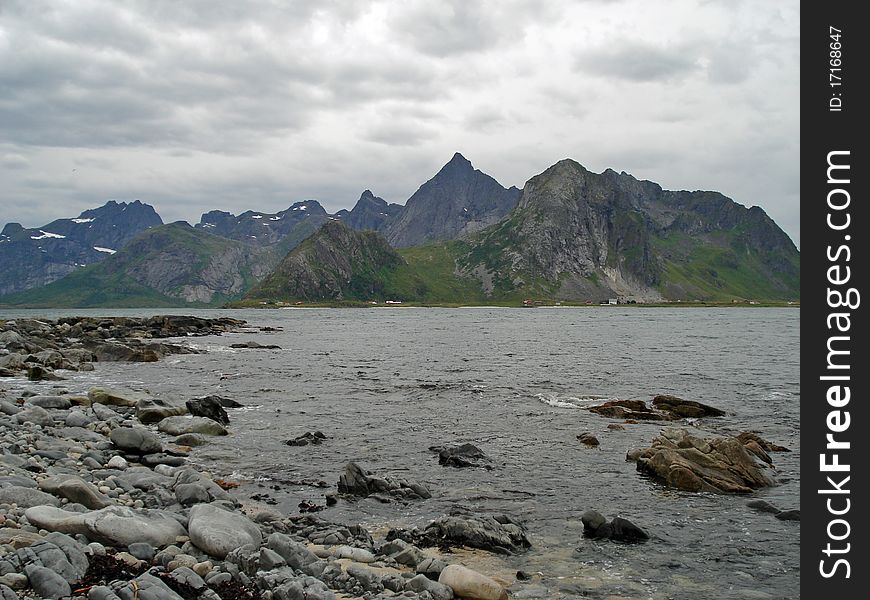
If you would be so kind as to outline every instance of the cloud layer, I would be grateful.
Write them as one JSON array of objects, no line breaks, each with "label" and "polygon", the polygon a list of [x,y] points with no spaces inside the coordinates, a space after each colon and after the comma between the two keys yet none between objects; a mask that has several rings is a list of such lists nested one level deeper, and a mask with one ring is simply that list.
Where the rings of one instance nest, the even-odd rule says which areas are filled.
[{"label": "cloud layer", "polygon": [[717,189],[745,205],[760,205],[799,242],[799,2],[758,3],[676,0],[654,4],[642,0],[530,1],[316,0],[215,2],[158,0],[4,0],[0,7],[0,221],[18,221],[31,227],[115,199],[139,199],[154,204],[165,220],[196,220],[205,209],[278,211],[301,199],[318,198],[330,211],[350,206],[366,187],[390,201],[403,201],[458,150],[504,184],[518,186],[559,159],[570,157],[597,171],[610,167],[678,189]]}]

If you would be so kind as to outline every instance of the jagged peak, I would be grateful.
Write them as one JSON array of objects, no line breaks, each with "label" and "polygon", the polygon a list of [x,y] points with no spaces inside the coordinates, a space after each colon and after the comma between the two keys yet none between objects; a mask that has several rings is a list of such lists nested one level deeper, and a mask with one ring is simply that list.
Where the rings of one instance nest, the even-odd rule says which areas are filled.
[{"label": "jagged peak", "polygon": [[441,174],[451,172],[473,172],[475,169],[471,162],[460,153],[456,152],[447,164],[446,163],[438,173]]}]

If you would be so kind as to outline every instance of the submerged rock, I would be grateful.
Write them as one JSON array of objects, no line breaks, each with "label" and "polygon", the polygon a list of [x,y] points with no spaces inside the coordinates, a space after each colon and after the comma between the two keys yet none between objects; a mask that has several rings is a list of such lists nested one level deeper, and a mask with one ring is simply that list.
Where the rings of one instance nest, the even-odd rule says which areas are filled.
[{"label": "submerged rock", "polygon": [[694,418],[724,416],[725,412],[717,408],[694,401],[685,400],[672,395],[658,395],[653,398],[652,403],[654,407],[660,410],[671,414],[675,419],[686,418]]},{"label": "submerged rock", "polygon": [[354,462],[350,462],[345,466],[345,471],[340,477],[337,490],[341,493],[364,497],[376,494],[384,494],[403,499],[423,499],[430,498],[431,494],[427,488],[421,484],[400,479],[376,477],[372,472],[364,470]]},{"label": "submerged rock", "polygon": [[748,493],[755,489],[775,485],[775,480],[765,472],[767,466],[753,455],[738,439],[729,437],[718,437],[705,440],[691,435],[686,429],[666,428],[653,441],[651,447],[642,450],[629,452],[627,459],[637,461],[637,470],[659,479],[669,486],[687,491],[725,493]]},{"label": "submerged rock", "polygon": [[221,402],[216,397],[210,396],[200,398],[186,401],[186,405],[187,409],[192,416],[205,417],[213,420],[222,425],[229,425],[229,418]]},{"label": "submerged rock", "polygon": [[492,469],[492,461],[481,449],[474,445],[469,443],[465,443],[458,446],[433,446],[428,450],[438,453],[439,464],[458,468],[475,467],[485,468],[486,470]]},{"label": "submerged rock", "polygon": [[388,539],[399,539],[423,547],[438,547],[442,548],[459,547],[477,548],[500,554],[513,554],[522,552],[531,547],[525,526],[507,515],[469,515],[458,512],[438,518],[427,526],[422,532],[415,530],[408,532],[395,529],[388,535]]}]

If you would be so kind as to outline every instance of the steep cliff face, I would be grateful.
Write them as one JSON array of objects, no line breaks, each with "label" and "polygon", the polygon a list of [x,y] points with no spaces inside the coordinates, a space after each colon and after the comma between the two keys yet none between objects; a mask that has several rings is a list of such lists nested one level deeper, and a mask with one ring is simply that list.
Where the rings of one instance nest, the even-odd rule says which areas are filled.
[{"label": "steep cliff face", "polygon": [[0,234],[0,296],[45,285],[57,280],[82,267],[100,262],[126,245],[131,239],[144,230],[162,224],[162,220],[151,206],[137,200],[131,203],[110,201],[101,207],[85,211],[76,218],[56,220],[39,228],[27,229],[16,223],[8,223]]},{"label": "steep cliff face", "polygon": [[293,235],[295,229],[301,225],[310,233],[325,222],[329,216],[316,199],[302,202],[297,202],[285,210],[277,213],[267,213],[255,211],[247,211],[238,215],[223,211],[216,210],[203,214],[199,223],[194,227],[218,236],[254,244],[269,245],[281,242],[288,236]]},{"label": "steep cliff face", "polygon": [[799,298],[799,254],[788,236],[758,207],[748,209],[715,192],[669,192],[656,184],[610,170],[596,175],[572,160],[563,160],[527,182],[516,209],[503,221],[479,234],[456,260],[461,272],[477,276],[488,293],[495,295],[519,291],[562,299],[599,301],[607,297],[626,296],[639,300],[682,299],[722,299],[730,297],[781,299]]},{"label": "steep cliff face", "polygon": [[181,306],[188,303],[217,304],[237,298],[277,264],[279,257],[274,250],[223,238],[198,230],[182,221],[150,229],[131,241],[126,247],[99,264],[79,270],[47,286],[2,298],[3,302],[14,305],[88,307],[111,306]]},{"label": "steep cliff face", "polygon": [[354,230],[363,231],[367,230],[380,231],[400,215],[404,208],[402,205],[387,202],[381,198],[376,196],[369,190],[365,190],[351,211],[341,210],[333,216]]},{"label": "steep cliff face", "polygon": [[470,162],[457,152],[452,159],[431,179],[422,185],[409,199],[401,213],[388,223],[384,231],[388,242],[395,247],[409,247],[437,241],[451,240],[471,234],[499,221],[516,206],[521,191],[514,187],[506,189],[491,177],[474,168]]},{"label": "steep cliff face", "polygon": [[281,260],[276,269],[245,296],[251,299],[329,301],[383,299],[399,292],[391,286],[394,273],[406,265],[405,261],[377,232],[356,232],[337,220],[330,221]]}]

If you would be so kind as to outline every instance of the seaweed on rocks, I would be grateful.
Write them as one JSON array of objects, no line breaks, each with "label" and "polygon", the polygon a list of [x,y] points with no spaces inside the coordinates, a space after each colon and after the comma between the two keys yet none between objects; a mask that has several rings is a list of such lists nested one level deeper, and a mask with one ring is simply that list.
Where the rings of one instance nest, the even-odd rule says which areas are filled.
[{"label": "seaweed on rocks", "polygon": [[90,557],[88,567],[84,575],[80,581],[73,584],[73,590],[77,593],[85,593],[92,587],[100,585],[108,585],[111,581],[120,580],[130,580],[142,574],[147,570],[147,566],[135,567],[111,554],[95,555]]}]

